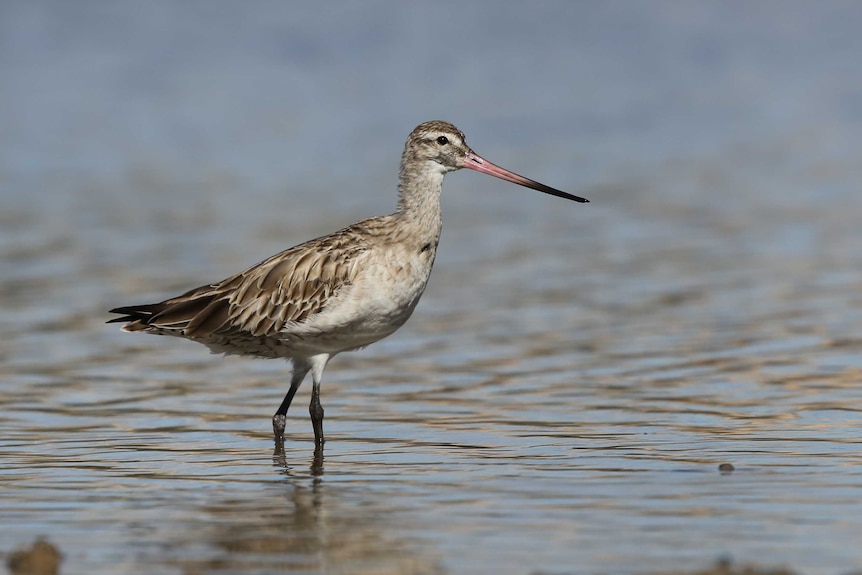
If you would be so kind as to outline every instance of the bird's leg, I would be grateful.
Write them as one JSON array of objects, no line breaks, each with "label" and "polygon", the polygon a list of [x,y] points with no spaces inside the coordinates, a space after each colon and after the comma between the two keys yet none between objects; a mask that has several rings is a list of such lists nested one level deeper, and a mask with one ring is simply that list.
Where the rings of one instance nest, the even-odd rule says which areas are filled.
[{"label": "bird's leg", "polygon": [[316,445],[314,451],[312,462],[310,468],[311,473],[313,478],[318,478],[322,477],[324,471],[323,466],[324,459],[323,454],[323,445]]},{"label": "bird's leg", "polygon": [[295,361],[294,364],[290,387],[282,403],[275,414],[272,419],[273,429],[275,436],[277,442],[283,442],[283,436],[286,425],[286,414],[293,399],[304,378],[311,366],[303,362]]},{"label": "bird's leg", "polygon": [[322,447],[325,441],[323,434],[323,424],[324,410],[320,402],[319,394],[320,390],[320,383],[314,380],[309,411],[313,426],[315,438],[315,443],[317,447]]},{"label": "bird's leg", "polygon": [[311,361],[312,369],[313,387],[309,407],[309,411],[311,418],[314,432],[316,449],[321,449],[325,441],[323,433],[323,426],[324,410],[320,402],[320,387],[323,371],[330,356],[324,354],[313,357]]}]

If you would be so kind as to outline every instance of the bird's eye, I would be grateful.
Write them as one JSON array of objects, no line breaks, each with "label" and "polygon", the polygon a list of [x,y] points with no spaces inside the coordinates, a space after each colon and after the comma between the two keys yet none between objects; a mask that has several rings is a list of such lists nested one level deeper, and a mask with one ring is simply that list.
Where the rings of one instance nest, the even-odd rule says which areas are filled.
[{"label": "bird's eye", "polygon": [[436,140],[439,145],[444,146],[448,144],[449,142],[448,138],[444,136],[439,136]]}]

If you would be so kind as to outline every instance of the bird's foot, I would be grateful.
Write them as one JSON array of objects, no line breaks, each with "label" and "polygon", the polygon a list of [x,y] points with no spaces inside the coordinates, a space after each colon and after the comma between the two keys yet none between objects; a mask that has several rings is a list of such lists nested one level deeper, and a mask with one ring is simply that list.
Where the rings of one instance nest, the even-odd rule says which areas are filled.
[{"label": "bird's foot", "polygon": [[283,444],[284,440],[284,432],[286,425],[286,415],[282,414],[275,414],[272,419],[273,430],[276,444]]},{"label": "bird's foot", "polygon": [[313,424],[315,439],[315,450],[322,450],[325,442],[322,426],[322,421],[314,421]]},{"label": "bird's foot", "polygon": [[313,394],[312,401],[309,408],[315,439],[315,449],[322,449],[325,440],[323,432],[323,428],[324,410],[319,401],[319,397]]},{"label": "bird's foot", "polygon": [[322,408],[319,412],[319,417],[312,417],[312,423],[314,432],[315,440],[315,450],[322,450],[325,440],[323,430],[323,425]]},{"label": "bird's foot", "polygon": [[324,471],[323,466],[324,458],[323,453],[323,449],[322,445],[316,445],[315,448],[312,461],[310,468],[311,473],[313,477],[321,477]]}]

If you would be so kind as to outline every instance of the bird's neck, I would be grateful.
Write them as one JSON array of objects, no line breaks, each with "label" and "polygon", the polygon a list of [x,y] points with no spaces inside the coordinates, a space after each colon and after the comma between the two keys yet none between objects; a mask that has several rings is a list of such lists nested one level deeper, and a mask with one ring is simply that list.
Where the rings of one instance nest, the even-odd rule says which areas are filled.
[{"label": "bird's neck", "polygon": [[423,169],[419,166],[402,163],[401,174],[398,188],[399,196],[397,213],[427,231],[438,238],[442,224],[440,198],[442,184],[445,173],[438,169]]}]

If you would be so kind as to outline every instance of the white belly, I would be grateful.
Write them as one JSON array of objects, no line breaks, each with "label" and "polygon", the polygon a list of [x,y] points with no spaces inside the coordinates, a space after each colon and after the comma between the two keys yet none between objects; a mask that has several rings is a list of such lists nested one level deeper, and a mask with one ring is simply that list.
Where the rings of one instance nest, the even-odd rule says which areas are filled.
[{"label": "white belly", "polygon": [[327,353],[333,354],[366,346],[391,334],[406,322],[412,313],[425,289],[433,262],[435,250],[423,253],[399,247],[388,251],[383,258],[379,252],[357,261],[358,272],[352,284],[340,291],[335,300],[320,313],[301,326],[294,326],[285,333],[291,341],[291,345],[302,347],[304,352]]}]

